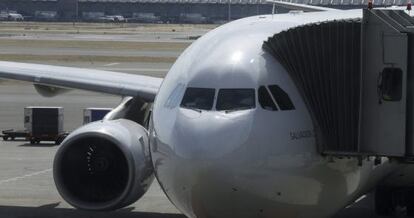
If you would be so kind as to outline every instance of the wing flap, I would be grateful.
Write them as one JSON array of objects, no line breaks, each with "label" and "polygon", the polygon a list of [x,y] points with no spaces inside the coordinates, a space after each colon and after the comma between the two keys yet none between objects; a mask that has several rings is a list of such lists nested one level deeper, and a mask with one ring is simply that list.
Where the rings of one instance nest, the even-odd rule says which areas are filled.
[{"label": "wing flap", "polygon": [[36,84],[59,87],[85,90],[123,96],[138,96],[147,101],[153,101],[161,84],[163,79],[154,77],[137,75],[115,72],[99,70],[77,68],[25,63],[9,62],[0,61],[0,78],[23,81],[30,82]]}]

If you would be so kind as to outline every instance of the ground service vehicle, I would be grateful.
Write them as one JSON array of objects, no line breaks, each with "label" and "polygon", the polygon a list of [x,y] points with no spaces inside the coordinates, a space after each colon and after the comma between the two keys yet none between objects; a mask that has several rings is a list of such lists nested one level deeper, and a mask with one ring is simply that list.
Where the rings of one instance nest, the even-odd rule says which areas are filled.
[{"label": "ground service vehicle", "polygon": [[10,129],[2,131],[2,136],[3,140],[8,140],[23,139],[28,141],[32,144],[37,144],[43,141],[53,141],[57,144],[60,144],[63,140],[69,133],[63,131],[63,117],[64,119],[63,111],[64,111],[62,107],[41,107],[31,106],[24,109],[24,130],[18,130]]}]

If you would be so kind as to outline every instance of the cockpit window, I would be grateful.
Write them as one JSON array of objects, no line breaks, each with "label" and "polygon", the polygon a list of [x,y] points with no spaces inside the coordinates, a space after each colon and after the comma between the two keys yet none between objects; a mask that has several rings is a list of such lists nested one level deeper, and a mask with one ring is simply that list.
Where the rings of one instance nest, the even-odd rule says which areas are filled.
[{"label": "cockpit window", "polygon": [[270,95],[268,91],[264,86],[260,86],[258,90],[258,99],[259,103],[263,109],[272,111],[276,111],[278,110]]},{"label": "cockpit window", "polygon": [[181,103],[181,107],[194,109],[207,110],[211,110],[213,106],[214,99],[215,93],[215,89],[205,88],[194,88],[190,87],[186,89],[183,99]]},{"label": "cockpit window", "polygon": [[220,89],[218,95],[218,97],[216,107],[217,110],[223,110],[230,111],[237,110],[243,110],[248,109],[255,108],[255,90],[253,89]]},{"label": "cockpit window", "polygon": [[281,110],[294,110],[295,108],[290,98],[286,92],[277,85],[270,85],[268,87],[278,105]]}]

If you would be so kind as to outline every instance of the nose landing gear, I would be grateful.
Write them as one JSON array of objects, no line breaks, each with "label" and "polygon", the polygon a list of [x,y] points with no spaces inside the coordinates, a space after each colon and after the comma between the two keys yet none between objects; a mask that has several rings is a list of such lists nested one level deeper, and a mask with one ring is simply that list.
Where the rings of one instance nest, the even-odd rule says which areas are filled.
[{"label": "nose landing gear", "polygon": [[392,217],[404,215],[408,217],[414,217],[414,188],[398,188],[382,187],[378,187],[375,192],[375,210],[377,215],[382,216],[392,216]]},{"label": "nose landing gear", "polygon": [[384,216],[390,216],[394,214],[396,206],[393,203],[392,194],[392,190],[386,187],[378,187],[375,192],[375,211],[377,215]]}]

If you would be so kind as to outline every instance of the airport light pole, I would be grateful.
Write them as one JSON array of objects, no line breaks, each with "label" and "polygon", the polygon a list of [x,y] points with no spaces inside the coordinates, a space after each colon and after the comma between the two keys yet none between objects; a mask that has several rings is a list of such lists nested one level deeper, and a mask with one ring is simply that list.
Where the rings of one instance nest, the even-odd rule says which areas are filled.
[{"label": "airport light pole", "polygon": [[76,0],[75,14],[76,18],[76,22],[78,22],[79,14],[79,0]]},{"label": "airport light pole", "polygon": [[228,22],[232,21],[231,20],[231,0],[228,0]]}]

